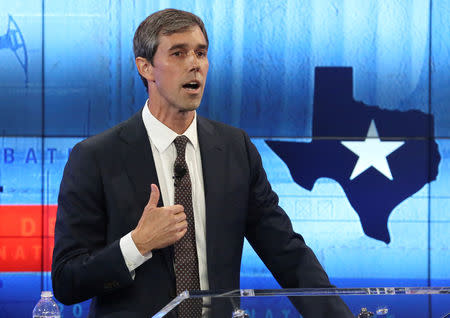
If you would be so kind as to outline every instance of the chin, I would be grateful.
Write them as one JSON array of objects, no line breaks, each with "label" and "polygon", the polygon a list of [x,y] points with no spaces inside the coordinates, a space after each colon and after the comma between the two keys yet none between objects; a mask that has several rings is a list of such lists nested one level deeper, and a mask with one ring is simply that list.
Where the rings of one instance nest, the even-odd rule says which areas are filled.
[{"label": "chin", "polygon": [[183,113],[187,112],[194,111],[199,107],[197,106],[184,106],[186,107],[179,108],[179,112]]},{"label": "chin", "polygon": [[193,111],[197,109],[199,107],[200,103],[197,104],[185,105],[182,107],[180,109],[181,112],[186,112]]}]

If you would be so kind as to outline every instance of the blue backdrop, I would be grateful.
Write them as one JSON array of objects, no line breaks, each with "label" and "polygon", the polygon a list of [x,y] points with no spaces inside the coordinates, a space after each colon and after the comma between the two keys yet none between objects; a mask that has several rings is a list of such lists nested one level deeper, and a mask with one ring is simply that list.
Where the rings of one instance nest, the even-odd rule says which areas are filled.
[{"label": "blue backdrop", "polygon": [[[55,205],[62,173],[70,149],[77,141],[113,126],[142,108],[147,94],[135,68],[132,47],[133,31],[148,14],[163,8],[172,7],[193,12],[204,20],[210,40],[209,56],[210,67],[205,95],[199,111],[201,115],[246,129],[259,151],[269,178],[295,228],[313,249],[333,282],[340,287],[387,285],[431,286],[450,285],[450,194],[450,101],[450,41],[449,36],[450,0],[394,0],[386,1],[318,0],[152,1],[126,0],[33,1],[24,0],[19,2],[0,1],[0,206]],[[20,317],[30,315],[41,289],[51,289],[50,279],[43,260],[40,270],[7,269],[0,273],[0,317]],[[277,286],[271,275],[247,243],[242,262],[242,287],[268,288]],[[401,146],[384,156],[374,153],[379,163],[372,162],[355,177],[351,178],[364,153],[349,149],[369,141]],[[448,299],[431,297],[421,300],[398,317],[440,317],[448,308]],[[0,262],[14,262],[17,250],[12,251],[15,240],[32,238],[26,233],[11,234],[5,230],[0,236]],[[87,303],[64,308],[64,317],[85,317],[87,312]]]}]

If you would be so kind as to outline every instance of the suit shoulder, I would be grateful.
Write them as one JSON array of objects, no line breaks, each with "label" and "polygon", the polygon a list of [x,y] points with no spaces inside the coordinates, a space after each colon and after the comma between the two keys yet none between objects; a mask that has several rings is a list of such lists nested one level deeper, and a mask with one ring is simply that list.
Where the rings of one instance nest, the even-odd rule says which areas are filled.
[{"label": "suit shoulder", "polygon": [[120,135],[123,129],[135,125],[139,119],[140,111],[133,116],[126,120],[98,134],[89,137],[81,141],[75,145],[74,149],[81,148],[87,151],[95,151],[93,152],[101,151],[105,151],[112,150],[116,147],[118,142],[120,142]]},{"label": "suit shoulder", "polygon": [[207,126],[209,125],[211,127],[219,134],[223,137],[226,138],[237,138],[241,139],[243,137],[248,137],[247,133],[242,129],[220,122],[203,117],[199,116],[199,122]]}]

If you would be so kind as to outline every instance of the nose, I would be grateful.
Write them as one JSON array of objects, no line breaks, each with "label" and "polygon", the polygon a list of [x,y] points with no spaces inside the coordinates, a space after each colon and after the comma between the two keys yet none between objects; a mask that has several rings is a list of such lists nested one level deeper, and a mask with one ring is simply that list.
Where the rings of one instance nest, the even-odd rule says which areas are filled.
[{"label": "nose", "polygon": [[195,51],[190,51],[188,55],[188,61],[190,69],[190,71],[199,71],[200,67],[199,59]]}]

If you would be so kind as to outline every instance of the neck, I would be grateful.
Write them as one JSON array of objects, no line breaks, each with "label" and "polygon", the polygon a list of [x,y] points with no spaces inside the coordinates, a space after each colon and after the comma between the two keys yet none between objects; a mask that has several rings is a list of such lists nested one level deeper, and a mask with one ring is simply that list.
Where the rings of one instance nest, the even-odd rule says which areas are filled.
[{"label": "neck", "polygon": [[152,115],[169,128],[175,132],[180,135],[184,133],[191,124],[195,116],[195,110],[187,111],[182,111],[178,109],[174,108],[164,107],[160,107],[156,104],[152,104],[149,99],[147,106],[152,114]]}]

